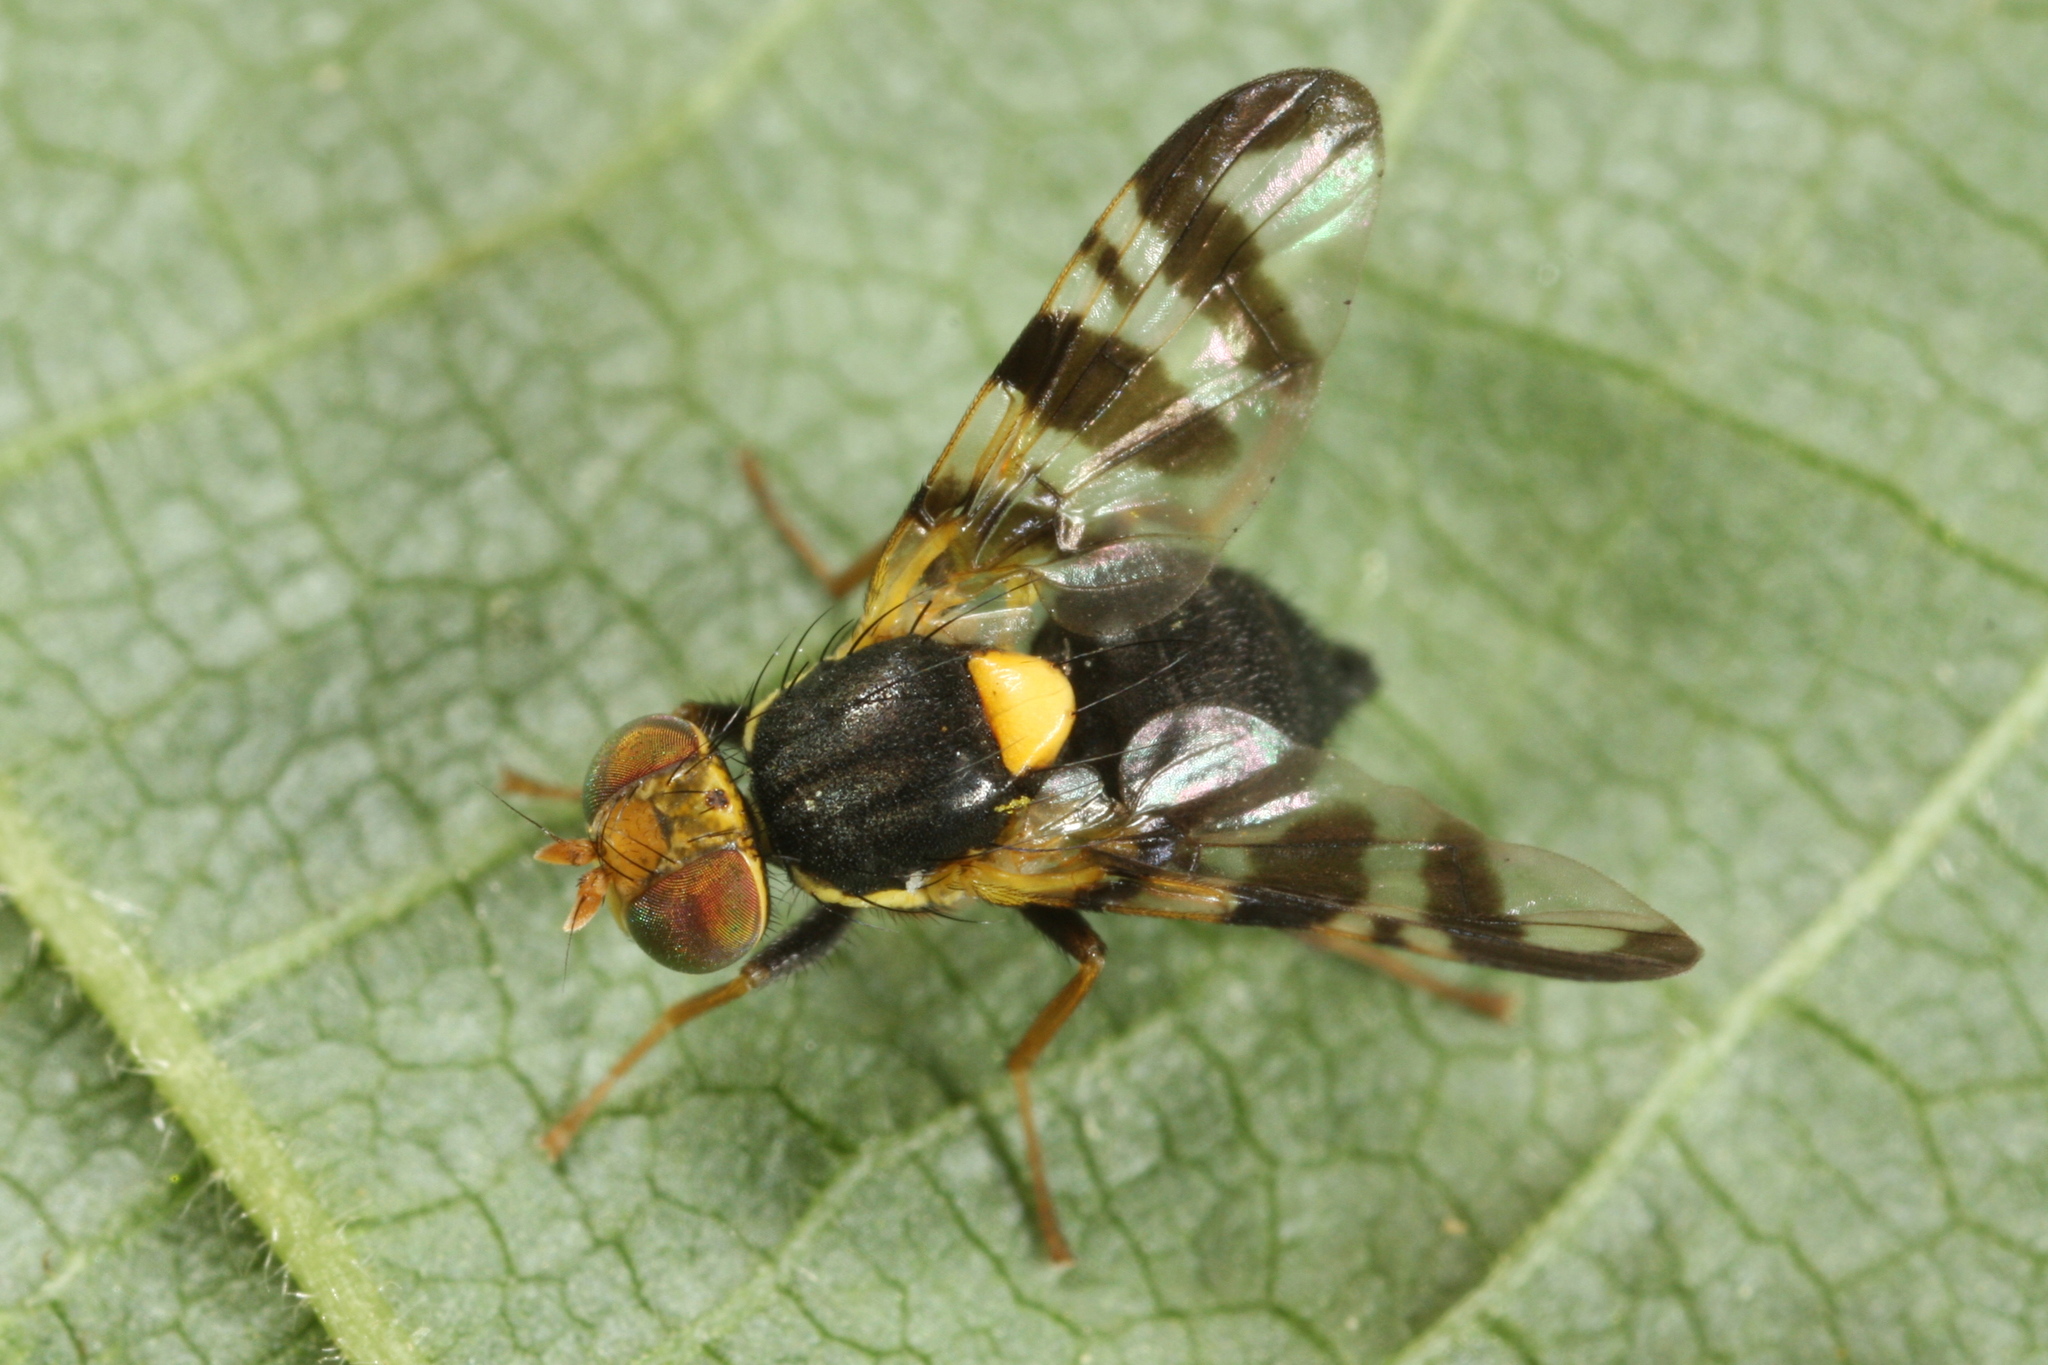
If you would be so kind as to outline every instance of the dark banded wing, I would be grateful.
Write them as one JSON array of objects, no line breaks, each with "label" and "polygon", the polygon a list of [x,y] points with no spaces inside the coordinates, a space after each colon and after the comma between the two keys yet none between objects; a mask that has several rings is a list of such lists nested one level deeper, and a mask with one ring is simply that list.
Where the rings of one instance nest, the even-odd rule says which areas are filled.
[{"label": "dark banded wing", "polygon": [[952,643],[1023,648],[1047,612],[1081,635],[1115,635],[1165,615],[1195,590],[1296,442],[1349,308],[1383,163],[1378,112],[1364,86],[1334,70],[1294,70],[1265,77],[1228,92],[1192,117],[1147,159],[1092,227],[1039,310],[979,393],[886,548],[871,582],[857,639],[862,645],[910,633],[936,634]]},{"label": "dark banded wing", "polygon": [[1611,880],[1574,860],[1535,848],[1494,842],[1410,789],[1383,784],[1324,751],[1299,745],[1262,720],[1226,707],[1192,707],[1166,713],[1140,730],[1123,762],[1121,781],[1131,823],[1125,833],[1095,842],[1090,852],[1110,873],[1079,902],[1089,908],[1333,934],[1432,956],[1546,976],[1599,981],[1639,980],[1681,973],[1698,961],[1699,948],[1680,928]]}]

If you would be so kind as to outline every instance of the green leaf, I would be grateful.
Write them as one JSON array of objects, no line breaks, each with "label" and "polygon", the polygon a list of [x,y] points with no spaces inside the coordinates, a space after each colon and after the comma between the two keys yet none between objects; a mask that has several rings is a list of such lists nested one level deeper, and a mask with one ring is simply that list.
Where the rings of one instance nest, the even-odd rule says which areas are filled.
[{"label": "green leaf", "polygon": [[[2048,819],[2048,507],[2042,395],[2048,394],[2048,15],[2034,4],[1411,3],[1255,5],[427,4],[270,11],[113,3],[7,9],[5,343],[0,352],[0,1125],[0,1359],[1219,1361],[2012,1359],[2048,1353],[2048,868],[2028,834]],[[1517,1024],[1472,1019],[1274,936],[1111,921],[1111,968],[1041,1072],[1049,1155],[1080,1266],[1044,1265],[1030,1223],[1002,1055],[1064,973],[1053,954],[1003,915],[864,931],[834,965],[699,1022],[645,1063],[559,1168],[534,1139],[685,984],[603,930],[561,955],[568,878],[525,859],[537,836],[487,793],[501,764],[571,778],[616,721],[690,695],[732,694],[824,604],[746,501],[731,452],[758,449],[805,525],[847,557],[883,530],[1090,217],[1158,137],[1236,79],[1303,62],[1353,70],[1386,97],[1395,149],[1373,264],[1307,446],[1233,553],[1381,663],[1388,689],[1338,740],[1346,755],[1508,836],[1578,855],[1637,889],[1706,945],[1702,967],[1659,987],[1527,983]]]}]

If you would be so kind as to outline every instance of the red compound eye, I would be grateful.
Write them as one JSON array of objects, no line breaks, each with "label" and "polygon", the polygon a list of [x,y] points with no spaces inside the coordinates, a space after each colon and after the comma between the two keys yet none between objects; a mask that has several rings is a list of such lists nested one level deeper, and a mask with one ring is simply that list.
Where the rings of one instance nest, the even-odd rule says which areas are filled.
[{"label": "red compound eye", "polygon": [[600,747],[587,775],[582,796],[586,821],[593,819],[599,809],[620,792],[654,774],[697,757],[706,751],[702,735],[694,725],[670,715],[652,715],[631,721],[618,730]]},{"label": "red compound eye", "polygon": [[760,939],[767,923],[766,907],[752,861],[736,848],[695,858],[654,879],[626,911],[627,928],[641,948],[664,967],[687,973],[707,973],[730,965],[746,955]]}]

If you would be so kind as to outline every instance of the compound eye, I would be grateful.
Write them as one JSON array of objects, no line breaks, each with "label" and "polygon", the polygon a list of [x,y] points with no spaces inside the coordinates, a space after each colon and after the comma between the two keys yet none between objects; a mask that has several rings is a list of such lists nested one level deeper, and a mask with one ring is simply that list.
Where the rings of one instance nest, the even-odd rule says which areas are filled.
[{"label": "compound eye", "polygon": [[600,809],[616,795],[659,771],[696,758],[706,750],[702,734],[694,725],[670,715],[651,715],[631,721],[614,732],[599,749],[587,774],[582,797],[586,821],[592,820]]},{"label": "compound eye", "polygon": [[730,849],[693,859],[654,879],[626,911],[626,927],[643,951],[668,969],[697,974],[719,970],[743,958],[760,940],[767,922],[767,909],[753,863],[743,852]]}]

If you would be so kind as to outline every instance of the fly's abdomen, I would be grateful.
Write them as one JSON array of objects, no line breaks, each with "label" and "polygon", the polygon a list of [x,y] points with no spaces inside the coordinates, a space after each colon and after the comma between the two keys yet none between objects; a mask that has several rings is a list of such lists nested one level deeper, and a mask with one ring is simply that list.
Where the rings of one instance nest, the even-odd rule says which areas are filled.
[{"label": "fly's abdomen", "polygon": [[1019,789],[1006,765],[963,650],[914,636],[888,641],[821,664],[771,703],[756,722],[749,751],[753,772],[753,804],[774,855],[814,878],[856,896],[903,885],[913,875],[996,842],[1008,817],[998,807]]},{"label": "fly's abdomen", "polygon": [[1376,689],[1379,681],[1366,655],[1325,638],[1271,589],[1245,572],[1219,567],[1183,606],[1165,618],[1123,636],[1105,639],[1076,636],[1050,624],[1034,643],[1034,651],[1065,666],[1076,693],[1079,714],[1065,757],[1094,760],[1114,791],[1118,761],[1132,736],[1158,714],[1181,706],[1226,705],[1262,718],[1300,744],[1322,746],[1348,711]]}]

